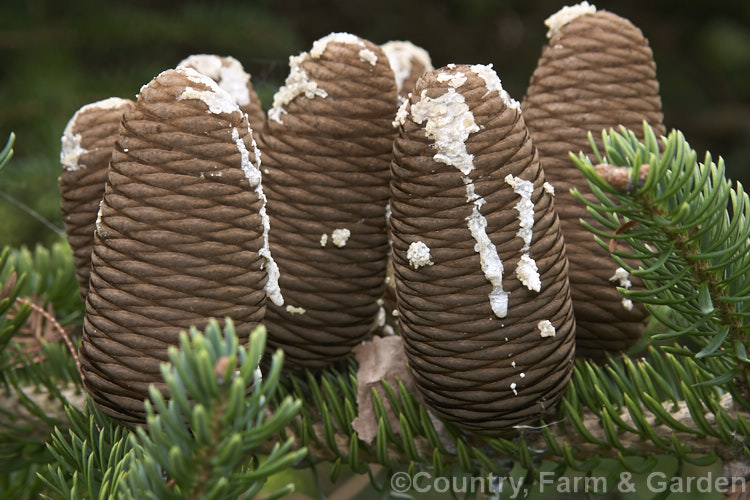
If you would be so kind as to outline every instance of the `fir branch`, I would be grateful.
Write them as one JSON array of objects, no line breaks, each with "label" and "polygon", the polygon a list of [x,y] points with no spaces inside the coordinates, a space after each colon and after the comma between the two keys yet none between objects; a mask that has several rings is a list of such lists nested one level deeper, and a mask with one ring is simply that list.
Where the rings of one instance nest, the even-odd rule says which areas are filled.
[{"label": "fir branch", "polygon": [[[261,327],[252,332],[248,347],[240,346],[232,323],[228,319],[223,332],[216,320],[210,323],[203,334],[194,329],[181,335],[180,349],[172,348],[169,353],[170,362],[163,365],[162,370],[169,394],[165,395],[154,389],[147,405],[147,425],[132,432],[114,423],[90,405],[83,411],[67,407],[69,430],[56,429],[49,444],[49,452],[55,458],[42,476],[51,493],[69,499],[140,498],[194,498],[198,499],[254,497],[270,475],[293,466],[307,454],[306,448],[294,449],[292,439],[276,442],[263,457],[264,444],[272,441],[300,410],[301,402],[287,397],[271,411],[269,406],[278,386],[283,356],[280,351],[274,356],[267,373],[261,374],[259,365],[265,346],[265,330]],[[289,494],[293,488],[285,486],[270,496]]]},{"label": "fir branch", "polygon": [[[55,328],[62,328],[54,317],[28,297],[35,289],[41,297],[49,296],[45,285],[50,284],[62,287],[61,282],[53,279],[37,280],[33,289],[28,282],[48,270],[49,258],[43,269],[34,267],[34,262],[39,263],[41,259],[29,259],[22,271],[18,266],[20,253],[5,248],[0,254],[0,277],[3,281],[0,291],[0,450],[0,469],[7,471],[32,467],[49,462],[53,458],[46,449],[45,442],[55,425],[63,425],[67,422],[66,405],[82,406],[84,398],[77,373],[70,357],[54,335]],[[70,257],[58,254],[58,259],[70,261]],[[45,248],[36,255],[51,255]],[[75,289],[71,287],[66,293],[75,294]],[[61,262],[61,269],[65,270],[65,263]]]},{"label": "fir branch", "polygon": [[253,332],[247,349],[239,344],[231,320],[227,319],[223,334],[217,322],[211,321],[203,336],[195,329],[181,335],[179,349],[172,347],[169,351],[170,364],[163,365],[162,371],[170,396],[169,403],[161,393],[152,387],[151,400],[147,405],[147,428],[139,428],[130,436],[134,451],[124,483],[125,498],[236,498],[244,494],[248,498],[257,494],[268,477],[299,462],[308,453],[305,448],[294,450],[291,438],[275,444],[265,457],[260,456],[264,444],[276,436],[300,410],[301,402],[290,397],[284,398],[271,412],[269,406],[278,386],[283,357],[280,350],[274,355],[267,373],[262,376],[259,365],[265,346],[265,329],[261,326]]},{"label": "fir branch", "polygon": [[78,288],[72,256],[72,251],[64,240],[53,244],[49,249],[39,244],[31,251],[25,247],[17,249],[4,248],[0,256],[0,283],[6,283],[14,273],[18,278],[18,289],[15,296],[40,299],[44,308],[51,303],[56,318],[63,326],[80,322],[83,314],[83,305],[78,292]]},{"label": "fir branch", "polygon": [[132,444],[128,438],[130,433],[125,429],[114,424],[100,413],[92,404],[85,406],[85,412],[71,407],[67,407],[68,423],[70,427],[66,432],[59,428],[55,429],[48,444],[49,451],[55,459],[40,476],[47,485],[50,492],[69,499],[99,499],[114,498],[121,487],[123,471],[129,462],[132,451]]},{"label": "fir branch", "polygon": [[709,463],[718,459],[737,460],[750,445],[750,411],[736,405],[730,396],[713,387],[698,385],[712,378],[711,373],[700,370],[699,360],[675,356],[652,347],[645,358],[633,362],[629,357],[613,358],[601,366],[582,360],[577,360],[572,381],[556,420],[537,426],[518,426],[512,436],[488,437],[464,434],[449,425],[436,429],[440,422],[408,392],[384,385],[387,400],[398,418],[399,427],[391,426],[385,413],[385,405],[378,392],[371,392],[380,426],[375,442],[370,445],[358,439],[356,433],[350,433],[330,408],[356,406],[356,364],[352,362],[317,376],[309,374],[303,379],[292,376],[280,394],[290,394],[308,401],[300,417],[287,430],[301,446],[309,447],[311,461],[321,460],[337,464],[336,473],[343,464],[358,473],[367,472],[373,463],[384,466],[388,474],[405,468],[413,471],[430,470],[433,475],[449,476],[458,473],[480,476],[489,474],[507,475],[516,463],[528,471],[532,483],[543,460],[550,459],[560,463],[562,470],[587,471],[602,459],[618,459],[623,469],[634,472],[633,459],[667,453],[690,463]]},{"label": "fir branch", "polygon": [[[102,498],[116,494],[123,498],[206,498],[257,493],[268,474],[301,463],[331,462],[334,481],[344,467],[373,476],[371,464],[382,464],[388,472],[429,470],[434,475],[507,473],[521,467],[531,483],[546,458],[558,462],[557,474],[570,470],[589,472],[604,460],[616,460],[622,470],[634,472],[652,467],[649,457],[665,452],[684,462],[704,464],[718,458],[734,463],[750,452],[750,397],[739,387],[746,364],[750,285],[743,278],[749,269],[750,204],[741,186],[732,187],[723,176],[723,162],[698,164],[680,133],[672,133],[660,149],[648,127],[642,144],[629,132],[605,134],[605,156],[597,155],[598,167],[583,157],[576,160],[590,181],[599,203],[589,203],[590,212],[606,229],[590,228],[622,267],[642,278],[647,290],[621,290],[626,297],[646,303],[652,313],[667,329],[639,360],[619,356],[599,365],[577,360],[569,388],[554,421],[537,426],[521,426],[505,437],[467,435],[440,420],[398,381],[371,393],[378,433],[371,445],[359,439],[351,423],[357,416],[357,364],[352,360],[317,375],[281,377],[281,354],[269,361],[270,370],[261,377],[258,367],[264,348],[265,332],[256,330],[247,347],[239,346],[230,321],[223,331],[212,322],[203,335],[194,329],[180,338],[180,349],[170,349],[170,363],[162,369],[169,396],[152,390],[147,427],[130,434],[90,408],[73,409],[67,402],[53,419],[59,426],[52,438],[37,436],[33,453],[23,456],[14,475],[0,475],[0,484],[21,485],[39,463],[52,463],[43,474],[48,493],[73,498]],[[77,298],[69,249],[0,252],[0,341],[12,347],[33,309],[16,298],[38,296],[44,303],[61,306],[65,317],[74,321],[81,316],[61,295],[64,290]],[[3,372],[4,388],[31,416],[47,423],[42,401],[65,401],[61,379],[79,384],[72,358],[61,344],[45,344],[48,367],[34,362],[32,356],[22,357],[22,365]],[[28,427],[6,427],[21,438]],[[0,361],[6,368],[10,349],[2,350]],[[50,441],[49,449],[40,448],[40,439]],[[640,261],[639,267],[627,264],[632,257]],[[24,441],[13,438],[20,451]],[[375,486],[387,491],[387,482]]]},{"label": "fir branch", "polygon": [[[588,202],[576,189],[572,193],[588,207],[589,213],[604,226],[604,231],[582,221],[595,235],[601,245],[613,249],[613,257],[623,268],[643,280],[646,290],[619,289],[625,297],[645,304],[653,316],[671,330],[652,339],[659,340],[685,337],[698,347],[681,346],[682,353],[701,358],[718,358],[701,366],[714,374],[716,386],[728,379],[726,368],[744,387],[743,393],[747,399],[747,337],[750,326],[750,285],[742,278],[750,268],[750,202],[740,183],[733,187],[726,177],[723,160],[714,163],[709,152],[702,164],[680,132],[674,131],[659,144],[651,128],[644,123],[644,142],[639,141],[633,132],[627,130],[603,132],[603,154],[597,150],[592,137],[597,165],[583,154],[571,157],[586,177],[597,200]],[[617,249],[617,245],[607,245],[604,240],[625,242],[627,250]],[[666,315],[656,305],[668,305],[670,314]],[[637,259],[641,264],[636,268],[626,259]]]}]

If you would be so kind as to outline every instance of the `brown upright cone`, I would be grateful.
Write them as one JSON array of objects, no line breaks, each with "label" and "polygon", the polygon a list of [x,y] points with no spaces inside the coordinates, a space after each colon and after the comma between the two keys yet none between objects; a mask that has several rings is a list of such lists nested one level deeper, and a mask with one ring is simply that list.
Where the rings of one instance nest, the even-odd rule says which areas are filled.
[{"label": "brown upright cone", "polygon": [[248,115],[248,120],[253,133],[257,136],[264,127],[265,117],[259,98],[251,82],[251,75],[246,72],[240,62],[232,57],[225,57],[209,54],[197,54],[188,57],[179,63],[178,67],[190,67],[211,78],[223,89],[227,91],[234,99],[242,111]]},{"label": "brown upright cone", "polygon": [[211,317],[233,319],[240,341],[244,343],[264,314],[267,283],[267,267],[272,263],[264,258],[264,198],[260,183],[258,156],[246,117],[229,95],[211,80],[192,69],[167,70],[142,89],[136,105],[126,111],[114,152],[96,228],[91,277],[80,354],[85,386],[104,413],[128,425],[144,422],[143,400],[147,397],[149,383],[164,388],[158,365],[167,359],[168,346],[177,345],[179,332],[195,325],[202,329]]},{"label": "brown upright cone", "polygon": [[569,378],[574,354],[574,321],[570,297],[564,244],[551,193],[517,103],[506,94],[491,66],[451,66],[425,74],[418,82],[412,96],[399,111],[396,119],[402,126],[394,144],[391,188],[393,251],[400,326],[410,364],[424,398],[440,415],[471,431],[494,433],[540,418],[560,399]]},{"label": "brown upright cone", "polygon": [[88,290],[90,270],[90,258],[94,237],[95,222],[105,187],[105,179],[124,110],[132,105],[133,101],[113,97],[84,106],[76,112],[67,125],[62,138],[61,160],[63,170],[60,176],[61,210],[68,240],[73,252],[73,256],[81,297],[85,300]]},{"label": "brown upright cone", "polygon": [[285,301],[284,307],[269,304],[265,320],[269,333],[269,348],[284,348],[288,366],[320,368],[348,355],[351,349],[374,331],[384,320],[384,311],[377,302],[384,293],[387,244],[385,225],[391,147],[395,131],[392,125],[397,99],[394,76],[385,55],[378,46],[352,35],[336,33],[317,41],[309,52],[290,58],[291,71],[285,85],[277,93],[259,144],[263,157],[263,171],[271,222],[271,248],[280,269],[280,285]]},{"label": "brown upright cone", "polygon": [[591,131],[601,148],[601,130],[622,125],[642,136],[642,121],[647,121],[658,135],[665,134],[652,52],[641,32],[627,20],[605,11],[599,11],[585,3],[574,7],[568,7],[548,20],[550,39],[532,76],[522,107],[525,120],[540,155],[543,169],[556,191],[556,206],[565,238],[570,266],[570,282],[576,320],[576,351],[578,355],[602,359],[607,353],[625,350],[639,339],[644,329],[645,308],[623,298],[616,290],[616,286],[640,286],[640,281],[623,274],[607,251],[596,243],[593,235],[581,226],[580,218],[600,228],[588,214],[585,206],[570,196],[569,189],[576,187],[589,199],[594,199],[583,176],[569,159],[569,152],[592,154],[586,132]]}]

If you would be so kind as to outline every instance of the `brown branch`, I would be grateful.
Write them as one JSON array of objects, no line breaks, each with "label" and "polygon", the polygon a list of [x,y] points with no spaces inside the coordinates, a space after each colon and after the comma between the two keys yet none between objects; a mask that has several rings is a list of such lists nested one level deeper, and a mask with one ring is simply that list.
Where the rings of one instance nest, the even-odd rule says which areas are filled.
[{"label": "brown branch", "polygon": [[84,377],[78,355],[73,343],[68,333],[56,319],[53,314],[45,310],[39,305],[28,299],[18,297],[16,302],[29,306],[36,312],[44,317],[47,321],[60,336],[64,341],[75,362],[78,372],[82,379]]}]

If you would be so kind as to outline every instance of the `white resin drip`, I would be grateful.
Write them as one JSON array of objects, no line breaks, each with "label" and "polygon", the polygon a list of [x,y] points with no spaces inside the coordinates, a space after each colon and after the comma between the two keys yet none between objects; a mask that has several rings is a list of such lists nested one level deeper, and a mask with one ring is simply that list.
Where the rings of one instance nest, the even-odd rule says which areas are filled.
[{"label": "white resin drip", "polygon": [[515,395],[517,396],[518,395],[517,388],[516,390],[517,384],[514,382],[510,384],[510,388],[514,394]]},{"label": "white resin drip", "polygon": [[384,307],[380,306],[377,312],[369,326],[368,331],[372,332],[379,328],[383,328],[386,324],[387,316]]},{"label": "white resin drip", "polygon": [[234,99],[238,105],[243,106],[250,104],[250,94],[248,86],[250,80],[250,76],[244,69],[239,61],[232,57],[220,57],[216,55],[204,54],[192,55],[180,62],[178,67],[191,67],[216,81],[220,87],[227,91]]},{"label": "white resin drip", "polygon": [[404,83],[412,71],[414,62],[420,63],[425,69],[425,71],[431,71],[433,68],[429,54],[423,49],[407,41],[390,41],[381,46],[387,57],[390,65],[394,73],[398,92],[401,93]]},{"label": "white resin drip", "polygon": [[[409,113],[409,107],[410,103],[409,98],[405,98],[399,107],[394,120],[392,124],[394,128],[398,128],[400,126],[404,126],[407,117]],[[408,95],[411,96],[411,94]]]},{"label": "white resin drip", "polygon": [[437,161],[456,167],[462,174],[467,175],[474,169],[473,156],[467,152],[465,142],[471,133],[480,130],[463,96],[450,87],[447,92],[436,98],[432,98],[426,95],[426,89],[422,91],[420,100],[411,106],[412,119],[418,124],[425,123],[425,135],[434,141],[437,151],[433,157]]},{"label": "white resin drip", "polygon": [[544,338],[551,337],[555,336],[556,332],[555,328],[549,320],[543,320],[538,323],[537,327],[540,332],[540,336]]},{"label": "white resin drip", "polygon": [[378,327],[382,328],[386,323],[387,315],[384,307],[381,306],[378,311],[376,318],[376,323]]},{"label": "white resin drip", "polygon": [[261,172],[257,165],[251,162],[249,158],[249,152],[246,147],[243,140],[239,135],[238,129],[236,127],[232,129],[232,138],[237,146],[241,156],[241,167],[246,177],[249,181],[251,187],[258,187],[261,183]]},{"label": "white resin drip", "polygon": [[320,242],[321,247],[325,247],[327,243],[328,239],[328,235],[325,233],[324,233],[321,235]]},{"label": "white resin drip", "polygon": [[502,283],[504,268],[495,246],[490,239],[487,233],[487,219],[480,213],[478,201],[485,201],[481,199],[475,202],[472,214],[467,218],[469,231],[476,242],[474,249],[479,255],[481,268],[486,278],[493,287],[489,297],[491,309],[497,317],[502,318],[507,316],[508,309],[509,293],[503,290]]},{"label": "white resin drip", "polygon": [[515,273],[521,283],[530,290],[538,292],[541,290],[541,282],[537,266],[535,260],[530,257],[528,253],[524,253],[521,257],[516,267]]},{"label": "white resin drip", "polygon": [[67,123],[61,138],[61,146],[60,161],[66,171],[75,171],[81,168],[85,168],[86,164],[79,164],[80,156],[88,152],[81,144],[81,133],[73,133],[78,118],[84,113],[96,109],[104,110],[117,108],[128,102],[127,100],[115,97],[111,97],[94,103],[88,104],[80,108]]},{"label": "white resin drip", "polygon": [[632,282],[628,279],[629,275],[629,272],[623,268],[619,266],[616,270],[614,275],[609,278],[610,281],[618,283],[620,287],[628,289],[632,286]]},{"label": "white resin drip", "polygon": [[287,113],[284,107],[300,95],[304,95],[307,99],[312,99],[316,97],[326,98],[328,94],[324,89],[318,88],[317,83],[308,79],[307,75],[300,66],[303,61],[308,57],[308,53],[304,52],[297,56],[290,56],[289,60],[290,72],[283,85],[275,94],[272,107],[268,112],[268,118],[282,124],[281,115]]},{"label": "white resin drip", "polygon": [[548,27],[547,38],[550,38],[566,24],[583,15],[596,13],[597,8],[586,1],[580,3],[572,6],[565,6],[556,13],[545,20],[545,25]]},{"label": "white resin drip", "polygon": [[242,107],[250,103],[250,95],[248,85],[250,81],[250,75],[246,73],[239,62],[232,58],[229,66],[222,66],[219,82],[220,87],[224,89],[234,97],[236,102]]},{"label": "white resin drip", "polygon": [[449,85],[454,88],[457,88],[463,85],[467,80],[467,78],[465,74],[461,72],[452,73],[439,72],[436,78],[438,82],[443,83],[448,82]]},{"label": "white resin drip", "polygon": [[346,245],[351,234],[350,230],[346,228],[335,229],[332,233],[332,240],[333,244],[340,248],[344,247]]},{"label": "white resin drip", "polygon": [[[615,273],[611,278],[610,276],[610,281],[615,282],[621,287],[627,289],[631,289],[632,283],[629,279],[629,272],[620,266],[615,272]],[[633,307],[633,301],[627,298],[623,298],[621,302],[623,308],[628,311],[632,311]]]},{"label": "white resin drip", "polygon": [[475,187],[470,177],[466,176],[462,176],[462,181],[464,182],[466,189],[466,193],[467,203],[472,203],[476,201],[481,199],[480,206],[486,202],[475,192]]},{"label": "white resin drip", "polygon": [[529,255],[530,247],[533,234],[534,214],[534,205],[531,199],[533,193],[534,187],[532,182],[509,174],[505,178],[506,183],[514,188],[514,192],[522,198],[514,207],[519,213],[518,217],[520,224],[516,236],[522,239],[524,243],[521,249],[522,255],[516,268],[516,274],[520,281],[530,290],[539,292],[541,288],[541,282],[536,263]]},{"label": "white resin drip", "polygon": [[250,161],[248,151],[243,140],[239,135],[237,128],[232,128],[232,138],[236,144],[241,156],[241,163],[242,169],[251,186],[255,188],[256,194],[261,201],[261,207],[259,211],[263,227],[263,245],[258,254],[266,260],[268,277],[265,287],[266,295],[275,305],[280,306],[285,303],[279,285],[280,271],[271,254],[269,241],[270,221],[266,209],[267,199],[262,188],[260,165],[260,152],[253,138],[252,145],[256,159],[255,163]]},{"label": "white resin drip", "polygon": [[285,309],[289,314],[297,314],[301,315],[306,313],[306,311],[304,308],[291,305],[287,305]]},{"label": "white resin drip", "polygon": [[416,270],[424,266],[430,266],[434,264],[431,258],[430,248],[422,241],[416,241],[411,243],[407,251],[407,258],[411,266]]},{"label": "white resin drip", "polygon": [[103,199],[99,202],[99,206],[95,223],[95,228],[98,234],[99,231],[100,233],[101,228],[102,218],[102,209]]},{"label": "white resin drip", "polygon": [[231,113],[235,111],[239,111],[239,107],[232,96],[225,90],[220,87],[214,80],[192,68],[186,67],[182,67],[175,70],[181,73],[192,82],[200,84],[209,88],[209,90],[200,90],[187,86],[179,97],[180,100],[191,99],[198,99],[205,103],[208,107],[207,112],[214,113]]},{"label": "white resin drip", "polygon": [[473,155],[467,153],[465,142],[472,133],[480,130],[463,96],[453,88],[448,88],[446,93],[436,98],[431,98],[426,95],[426,90],[422,91],[420,101],[411,106],[412,119],[418,124],[425,123],[425,135],[434,141],[437,151],[433,158],[437,161],[453,166],[462,173],[462,180],[466,187],[467,202],[474,204],[472,214],[466,218],[469,230],[476,243],[474,249],[479,255],[482,272],[493,287],[489,295],[489,300],[492,311],[499,318],[507,317],[509,293],[503,289],[502,283],[504,268],[495,246],[487,235],[487,221],[480,211],[486,200],[476,194],[473,182],[469,177],[469,173],[474,170]]},{"label": "white resin drip", "polygon": [[518,218],[520,222],[520,226],[516,236],[523,240],[524,244],[521,251],[526,253],[530,248],[534,218],[534,205],[531,199],[534,187],[532,182],[508,174],[505,178],[506,183],[513,187],[515,193],[521,196],[521,200],[515,205],[515,209],[519,212]]},{"label": "white resin drip", "polygon": [[377,63],[377,56],[372,50],[364,48],[358,52],[358,56],[361,61],[369,63],[371,66],[375,66]]},{"label": "white resin drip", "polygon": [[520,111],[520,103],[511,97],[503,87],[500,79],[493,69],[493,64],[485,65],[476,64],[471,66],[472,71],[484,80],[487,91],[485,97],[492,92],[497,92],[503,100],[507,107]]},{"label": "white resin drip", "polygon": [[75,123],[76,114],[68,123],[61,139],[61,146],[60,161],[65,170],[73,172],[86,167],[86,165],[78,163],[80,156],[88,152],[81,145],[81,133],[72,134]]},{"label": "white resin drip", "polygon": [[320,58],[324,53],[329,42],[336,42],[364,47],[365,45],[363,40],[352,34],[341,32],[337,33],[332,33],[314,42],[309,54],[313,58]]},{"label": "white resin drip", "polygon": [[553,196],[555,195],[555,191],[554,187],[551,183],[544,181],[543,186],[544,191]]},{"label": "white resin drip", "polygon": [[220,77],[222,61],[220,56],[209,54],[196,54],[183,59],[177,66],[177,68],[190,67],[207,76],[217,81]]}]

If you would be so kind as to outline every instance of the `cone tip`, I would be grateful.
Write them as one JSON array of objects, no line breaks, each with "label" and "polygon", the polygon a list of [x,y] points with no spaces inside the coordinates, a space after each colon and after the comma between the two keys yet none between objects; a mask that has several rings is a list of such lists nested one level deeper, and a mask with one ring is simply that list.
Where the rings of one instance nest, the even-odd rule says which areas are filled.
[{"label": "cone tip", "polygon": [[363,47],[365,47],[364,40],[357,36],[349,33],[341,32],[334,32],[321,38],[314,42],[309,54],[314,59],[320,58],[326,50],[328,43],[335,42]]},{"label": "cone tip", "polygon": [[489,94],[494,91],[498,93],[507,107],[520,111],[520,103],[511,97],[506,90],[502,87],[502,83],[496,72],[494,70],[492,64],[484,65],[476,64],[471,66],[471,70],[485,81],[485,85]]},{"label": "cone tip", "polygon": [[565,6],[557,12],[545,20],[545,24],[549,29],[547,33],[547,38],[551,38],[553,36],[566,24],[583,15],[596,13],[596,6],[585,1],[578,4],[570,6]]},{"label": "cone tip", "polygon": [[250,76],[244,69],[241,63],[236,59],[230,56],[223,57],[211,54],[195,54],[184,59],[178,64],[177,68],[183,68],[187,67],[192,68],[214,80],[219,86],[225,90],[234,98],[238,105],[243,106],[250,104],[250,95],[248,85],[250,80]]}]

